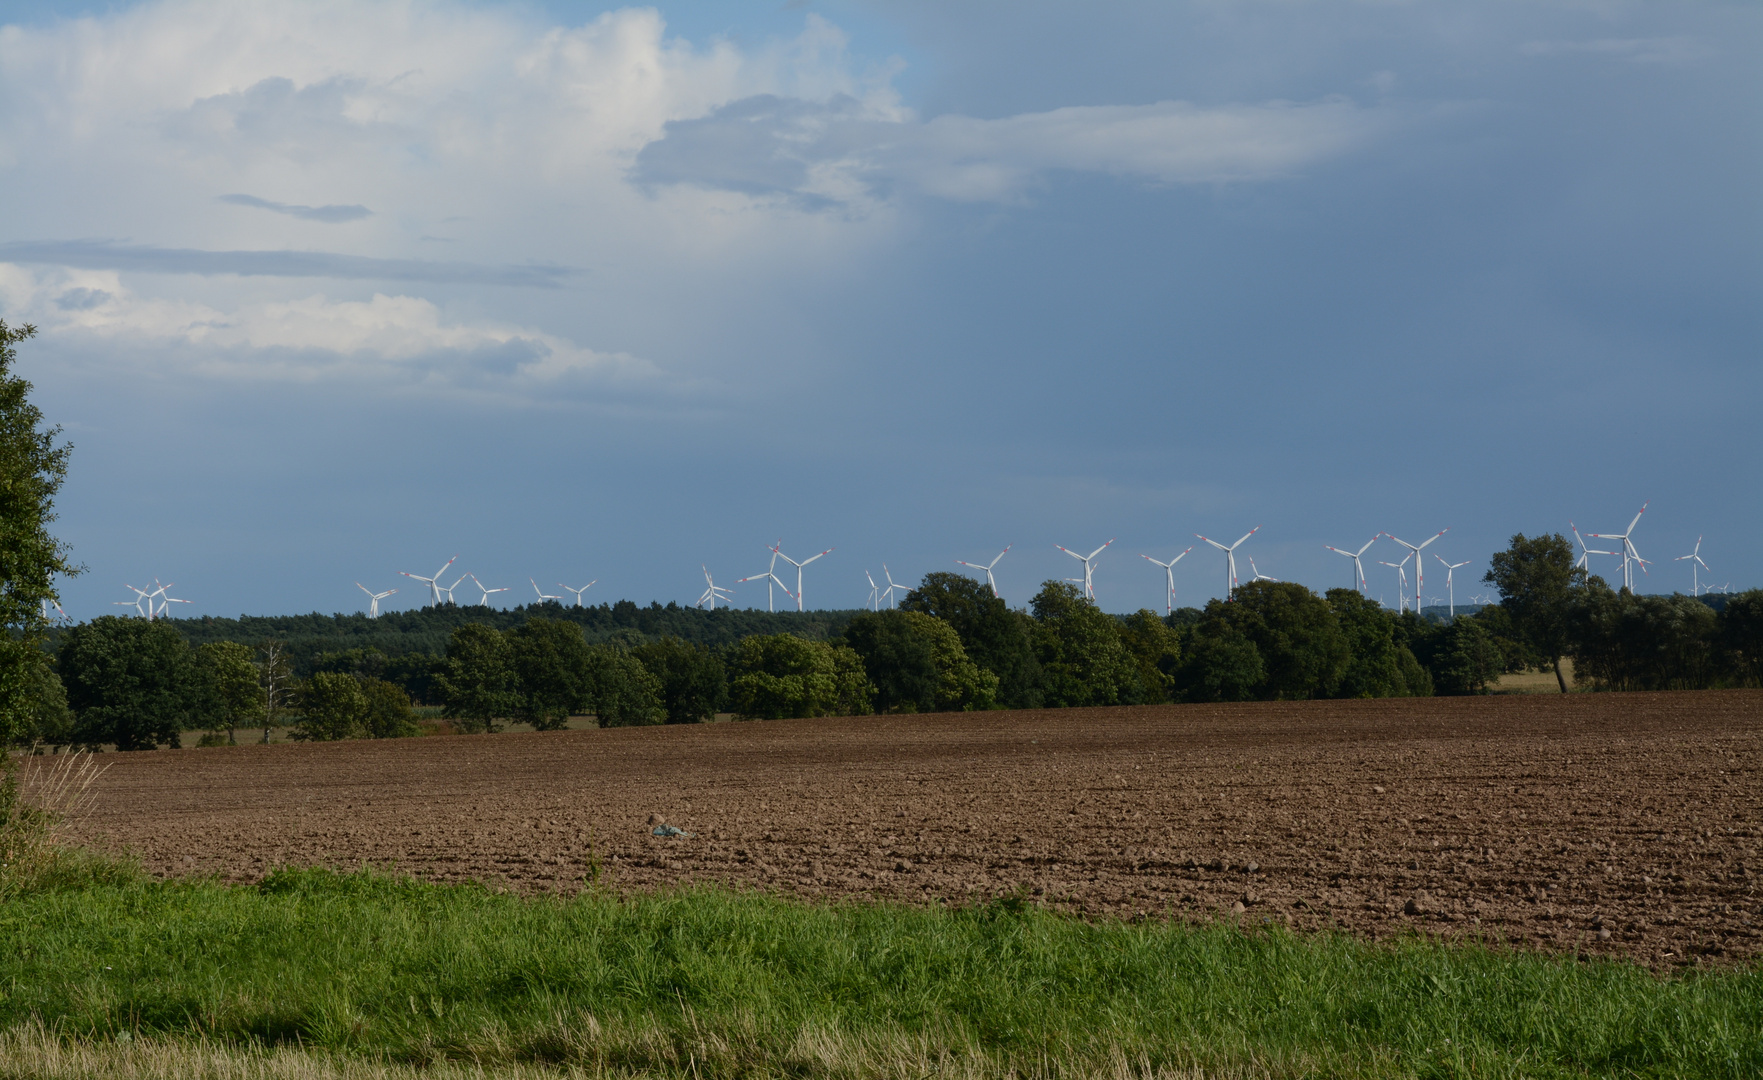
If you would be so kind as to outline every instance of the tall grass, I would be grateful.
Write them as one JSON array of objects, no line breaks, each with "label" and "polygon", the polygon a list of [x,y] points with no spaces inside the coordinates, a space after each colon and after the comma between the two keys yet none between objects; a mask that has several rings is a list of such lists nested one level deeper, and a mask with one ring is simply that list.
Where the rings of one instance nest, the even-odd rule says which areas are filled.
[{"label": "tall grass", "polygon": [[0,902],[21,893],[104,882],[118,884],[138,879],[138,871],[126,863],[65,844],[65,832],[89,806],[92,784],[108,767],[98,765],[91,754],[80,752],[44,757],[26,757],[23,765],[0,749]]},{"label": "tall grass", "polygon": [[283,870],[254,887],[117,881],[19,891],[0,910],[0,1026],[87,1049],[183,1044],[259,1056],[276,1046],[315,1049],[335,1060],[422,1065],[449,1062],[568,1066],[591,1075],[764,1076],[1215,1076],[1763,1076],[1763,990],[1755,968],[1660,979],[1630,964],[1573,960],[1416,938],[1384,944],[1229,924],[1088,923],[1012,902],[952,911],[861,903],[810,905],[763,895],[700,888],[629,899],[589,892],[574,898],[523,898],[473,886],[441,886],[367,872]]}]

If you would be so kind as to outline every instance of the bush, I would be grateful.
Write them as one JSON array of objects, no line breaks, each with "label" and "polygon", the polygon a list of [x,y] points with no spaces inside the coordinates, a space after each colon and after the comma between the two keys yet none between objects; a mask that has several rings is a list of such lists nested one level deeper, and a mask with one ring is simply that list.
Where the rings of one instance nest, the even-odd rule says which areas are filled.
[{"label": "bush", "polygon": [[371,677],[360,679],[361,687],[366,703],[366,710],[363,722],[366,736],[370,738],[399,738],[419,735],[421,730],[413,715],[410,698],[403,688],[386,680]]},{"label": "bush", "polygon": [[297,697],[302,716],[290,729],[290,738],[303,741],[331,741],[364,737],[366,733],[366,721],[369,705],[358,679],[352,675],[333,672],[317,672],[308,679]]},{"label": "bush", "polygon": [[861,715],[870,712],[873,689],[859,656],[851,647],[811,641],[788,634],[749,636],[735,645],[728,656],[730,706],[742,719],[772,719],[834,715]]},{"label": "bush", "polygon": [[601,727],[640,726],[664,723],[667,718],[661,682],[623,646],[614,644],[598,644],[587,648],[587,702]]}]

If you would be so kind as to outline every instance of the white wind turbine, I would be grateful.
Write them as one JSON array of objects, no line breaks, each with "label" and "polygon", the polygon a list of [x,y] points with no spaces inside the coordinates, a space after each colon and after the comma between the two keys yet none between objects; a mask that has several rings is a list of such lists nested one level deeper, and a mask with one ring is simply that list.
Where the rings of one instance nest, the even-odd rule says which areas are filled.
[{"label": "white wind turbine", "polygon": [[561,595],[552,595],[544,594],[539,588],[533,578],[529,577],[529,582],[533,587],[541,605],[548,601],[561,601]]},{"label": "white wind turbine", "polygon": [[452,604],[455,602],[453,594],[454,590],[465,580],[473,575],[466,574],[458,578],[450,585],[440,590],[445,594],[447,604]]},{"label": "white wind turbine", "polygon": [[1419,552],[1449,531],[1448,527],[1417,545],[1406,542],[1387,532],[1383,534],[1399,545],[1409,548],[1415,560],[1416,570],[1414,589],[1415,613],[1420,614],[1422,610],[1423,557]]},{"label": "white wind turbine", "polygon": [[1252,576],[1252,581],[1266,581],[1278,583],[1279,579],[1263,574],[1259,572],[1251,555],[1249,558],[1251,564]]},{"label": "white wind turbine", "polygon": [[575,602],[574,606],[579,608],[584,606],[583,601],[583,595],[587,589],[592,587],[593,584],[598,583],[596,579],[579,588],[572,588],[559,582],[559,587],[563,588],[569,593],[573,594],[575,598]]},{"label": "white wind turbine", "polygon": [[1636,515],[1623,534],[1587,534],[1597,538],[1608,539],[1618,539],[1622,541],[1622,559],[1623,587],[1633,591],[1632,564],[1638,562],[1642,564],[1643,573],[1645,573],[1645,561],[1640,559],[1638,552],[1631,540],[1632,533],[1650,503],[1650,499]]},{"label": "white wind turbine", "polygon": [[133,606],[142,617],[152,620],[152,606],[150,602],[144,611],[141,603],[151,595],[147,590],[141,589],[125,582],[125,587],[136,593],[136,599],[129,601],[113,602],[113,606]]},{"label": "white wind turbine", "polygon": [[889,602],[891,609],[897,607],[897,603],[894,597],[895,592],[910,593],[910,587],[892,581],[890,572],[886,564],[884,564],[884,577],[888,584],[886,589],[882,590],[881,596]]},{"label": "white wind turbine", "polygon": [[[1086,598],[1094,600],[1093,583],[1093,562],[1102,551],[1114,542],[1112,538],[1086,556],[1082,555],[1058,545],[1056,547],[1083,564],[1084,572],[1081,580]],[[1067,579],[1075,582],[1080,579]]]},{"label": "white wind turbine", "polygon": [[1367,583],[1362,566],[1361,557],[1377,539],[1377,534],[1356,552],[1336,548],[1330,545],[1324,545],[1327,549],[1352,559],[1356,582],[1355,587],[1363,593],[1366,589]]},{"label": "white wind turbine", "polygon": [[444,590],[439,583],[440,576],[456,561],[457,555],[451,558],[431,577],[423,577],[406,572],[400,571],[402,575],[427,584],[430,588],[431,597],[430,606],[437,607],[441,606],[444,591],[450,593],[450,590]]},{"label": "white wind turbine", "polygon": [[467,574],[482,593],[478,606],[489,607],[488,601],[489,595],[510,590],[508,587],[490,588],[484,586],[480,579],[475,578],[475,574]]},{"label": "white wind turbine", "polygon": [[1613,556],[1618,553],[1591,549],[1585,544],[1584,540],[1577,531],[1575,523],[1570,520],[1570,528],[1581,549],[1581,557],[1575,562],[1576,567],[1584,570],[1590,575],[1589,558],[1590,554],[1609,555]]},{"label": "white wind turbine", "polygon": [[732,603],[732,590],[716,586],[706,564],[701,564],[708,587],[698,600],[695,606],[715,611],[715,604],[718,599],[722,599],[726,603]]},{"label": "white wind turbine", "polygon": [[1412,551],[1398,563],[1394,563],[1384,560],[1378,560],[1380,564],[1398,569],[1399,589],[1398,595],[1399,607],[1399,612],[1405,612],[1407,608],[1407,582],[1404,568],[1410,559],[1414,557]]},{"label": "white wind turbine", "polygon": [[1227,601],[1237,585],[1237,570],[1234,558],[1234,552],[1240,545],[1257,532],[1260,526],[1256,526],[1229,547],[1200,534],[1193,535],[1227,554]]},{"label": "white wind turbine", "polygon": [[797,603],[798,611],[804,611],[803,596],[803,569],[807,565],[836,549],[827,549],[800,562],[795,561],[788,556],[782,554],[780,549],[774,548],[776,555],[797,568],[798,573],[797,588],[794,597]]},{"label": "white wind turbine", "polygon": [[1468,560],[1455,564],[1451,564],[1435,553],[1435,558],[1447,567],[1447,587],[1450,616],[1454,621],[1454,592],[1453,579],[1454,570],[1468,564]]},{"label": "white wind turbine", "polygon": [[983,570],[986,575],[987,582],[991,589],[995,598],[999,597],[993,574],[993,569],[1013,545],[1009,545],[988,564],[981,565],[960,560],[955,560],[961,565]]},{"label": "white wind turbine", "polygon": [[379,593],[375,593],[357,581],[356,583],[370,598],[370,618],[377,618],[379,601],[399,592],[396,588]]},{"label": "white wind turbine", "polygon": [[871,587],[867,600],[871,605],[873,611],[879,611],[879,604],[880,590],[878,585],[874,582],[873,577],[866,569],[864,573]]},{"label": "white wind turbine", "polygon": [[1155,559],[1148,555],[1141,554],[1143,558],[1166,570],[1166,615],[1172,613],[1175,597],[1175,588],[1173,578],[1173,566],[1181,560],[1188,553],[1192,551],[1190,546],[1167,563]]},{"label": "white wind turbine", "polygon": [[774,587],[782,587],[788,596],[790,594],[787,585],[775,575],[775,564],[780,555],[781,538],[777,544],[770,547],[772,555],[767,571],[760,575],[755,575],[738,580],[737,584],[763,579],[767,579],[768,601],[768,612],[774,611]]},{"label": "white wind turbine", "polygon": [[[156,590],[147,596],[147,602],[150,618],[158,617],[162,618],[167,616],[170,603],[193,603],[191,601],[173,598],[168,595],[169,588],[173,587],[173,582],[161,585],[155,577]],[[155,597],[160,601],[156,615],[154,611],[154,601]]]},{"label": "white wind turbine", "polygon": [[[1699,535],[1694,548],[1689,555],[1678,557],[1672,561],[1692,561],[1692,596],[1699,595],[1699,569],[1708,569],[1707,565],[1699,556],[1699,548],[1703,538]],[[1711,586],[1710,591],[1714,591]]]}]

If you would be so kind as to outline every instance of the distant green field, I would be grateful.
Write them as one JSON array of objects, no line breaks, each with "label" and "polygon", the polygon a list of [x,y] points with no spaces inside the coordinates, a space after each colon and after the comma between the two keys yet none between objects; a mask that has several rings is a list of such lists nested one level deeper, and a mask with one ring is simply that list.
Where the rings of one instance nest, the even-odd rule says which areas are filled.
[{"label": "distant green field", "polygon": [[48,874],[12,894],[0,912],[0,1076],[321,1076],[557,1074],[711,1077],[1314,1075],[1361,1077],[1626,1076],[1749,1078],[1763,1075],[1763,983],[1756,968],[1658,977],[1629,964],[1556,958],[1415,938],[1378,943],[1252,925],[1086,922],[1010,901],[949,911],[857,902],[819,905],[700,888],[623,900],[591,889],[574,898],[513,896],[474,886],[424,884],[369,872],[281,871],[255,887],[141,880],[104,867]]}]

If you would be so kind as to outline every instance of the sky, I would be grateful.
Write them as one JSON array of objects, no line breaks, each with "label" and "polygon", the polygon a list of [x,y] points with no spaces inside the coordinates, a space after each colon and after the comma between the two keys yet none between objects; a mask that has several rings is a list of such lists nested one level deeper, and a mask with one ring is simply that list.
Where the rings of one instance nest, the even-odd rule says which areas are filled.
[{"label": "sky", "polygon": [[[560,584],[593,585],[588,600],[696,601],[707,566],[740,606],[766,604],[762,575],[778,541],[800,561],[808,608],[864,605],[869,581],[912,583],[1012,547],[995,574],[1016,607],[1044,580],[1082,574],[1058,544],[1096,559],[1095,594],[1110,611],[1163,607],[1166,574],[1142,555],[1175,564],[1176,603],[1196,606],[1226,590],[1225,558],[1194,535],[1231,542],[1261,573],[1321,590],[1350,584],[1353,550],[1383,531],[1413,541],[1450,530],[1428,549],[1424,596],[1464,600],[1514,532],[1619,532],[1645,503],[1636,548],[1651,561],[1642,591],[1686,591],[1697,536],[1717,584],[1763,585],[1763,9],[1749,2],[0,3],[0,317],[40,335],[19,348],[36,402],[74,445],[55,528],[87,572],[62,584],[76,620],[121,610],[129,585],[173,581],[178,615],[411,607],[427,590],[398,572],[470,571],[510,607]],[[1399,547],[1384,538],[1366,556],[1369,593],[1395,605]]]}]

